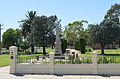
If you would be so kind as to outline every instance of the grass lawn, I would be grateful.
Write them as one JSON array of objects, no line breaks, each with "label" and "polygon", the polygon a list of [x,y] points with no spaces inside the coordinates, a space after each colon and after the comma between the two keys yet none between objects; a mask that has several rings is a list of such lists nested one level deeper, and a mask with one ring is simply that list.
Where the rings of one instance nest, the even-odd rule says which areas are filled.
[{"label": "grass lawn", "polygon": [[8,54],[4,54],[6,55],[0,55],[0,67],[8,66],[10,63],[10,58]]},{"label": "grass lawn", "polygon": [[[0,67],[2,67],[10,65],[10,57],[9,56],[11,55],[7,54],[2,54],[4,55],[0,55]],[[34,54],[30,55],[21,55],[21,57],[33,57],[41,55],[42,54]],[[46,53],[53,52],[56,50],[54,49],[47,48],[46,51]],[[37,49],[41,51],[38,51],[38,53],[42,53],[42,49]]]},{"label": "grass lawn", "polygon": [[[10,62],[10,58],[8,54],[2,54],[4,55],[0,55],[0,67],[8,66]],[[110,50],[106,49],[105,50],[105,54],[120,54],[120,49],[108,49]],[[82,54],[79,56],[87,56],[91,57],[92,55],[90,54],[94,51],[97,51],[99,55],[100,53],[101,55],[101,50],[100,49],[98,50],[92,50],[92,52],[86,52],[86,54]],[[42,54],[33,54],[31,55],[21,55],[21,57],[34,57]],[[56,51],[53,49],[47,48],[46,51],[47,53]],[[39,53],[42,53],[42,49],[38,49],[40,50]]]},{"label": "grass lawn", "polygon": [[[109,54],[107,55],[111,54],[120,55],[120,48],[118,49],[106,49],[104,50],[105,54]],[[101,54],[101,50],[99,49],[97,50],[92,50],[92,52],[87,52],[84,54],[79,55],[82,56],[90,56],[91,58],[92,54],[90,54],[94,51],[97,51],[98,54]]]}]

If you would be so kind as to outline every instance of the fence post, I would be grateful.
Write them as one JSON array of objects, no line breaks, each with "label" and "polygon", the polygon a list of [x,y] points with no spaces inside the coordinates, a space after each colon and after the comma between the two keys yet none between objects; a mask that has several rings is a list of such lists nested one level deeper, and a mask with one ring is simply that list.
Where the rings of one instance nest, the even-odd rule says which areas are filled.
[{"label": "fence post", "polygon": [[11,46],[10,48],[9,46],[10,56],[10,72],[11,74],[15,74],[16,72],[16,59],[17,51],[17,47],[15,46]]},{"label": "fence post", "polygon": [[92,70],[92,74],[98,74],[98,70],[97,57],[97,51],[94,51],[92,54],[92,63],[93,65]]},{"label": "fence post", "polygon": [[55,53],[54,52],[50,52],[49,55],[50,60],[49,63],[49,74],[53,75],[54,73],[54,57]]}]

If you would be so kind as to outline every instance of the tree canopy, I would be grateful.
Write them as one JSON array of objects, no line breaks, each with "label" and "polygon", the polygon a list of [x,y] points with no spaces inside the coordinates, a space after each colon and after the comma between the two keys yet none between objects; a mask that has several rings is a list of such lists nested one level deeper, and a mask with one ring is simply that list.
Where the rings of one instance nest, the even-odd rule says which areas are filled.
[{"label": "tree canopy", "polygon": [[9,29],[7,29],[6,32],[3,33],[2,38],[3,47],[6,47],[7,49],[11,46],[15,46],[20,47],[20,44],[22,40],[21,31],[22,30],[18,29],[15,30],[11,28]]},{"label": "tree canopy", "polygon": [[50,38],[52,38],[52,34],[54,37],[55,29],[54,23],[57,19],[57,17],[55,16],[49,16],[51,17],[43,16],[38,16],[36,17],[35,17],[32,25],[34,26],[34,37],[35,43],[38,43],[42,45],[43,49],[43,54],[46,55],[46,51],[45,48],[48,43],[52,41],[49,40],[55,40]]},{"label": "tree canopy", "polygon": [[104,53],[104,49],[105,45],[110,44],[111,44],[116,41],[120,34],[120,29],[119,25],[115,22],[109,19],[105,19],[107,20],[103,20],[100,24],[94,25],[89,25],[90,38],[91,38],[92,43],[97,43],[101,44],[101,49],[102,47],[101,51],[103,55]]},{"label": "tree canopy", "polygon": [[31,46],[31,51],[34,52],[34,45],[33,40],[34,42],[33,37],[33,27],[35,26],[32,26],[32,23],[34,19],[37,15],[37,12],[35,11],[27,11],[26,15],[25,13],[26,19],[20,21],[22,29],[22,34],[26,40],[27,39],[28,39]]},{"label": "tree canopy", "polygon": [[69,44],[73,46],[76,40],[78,40],[81,36],[81,38],[85,38],[88,36],[85,35],[86,31],[83,27],[83,23],[89,23],[87,21],[83,20],[79,21],[76,21],[72,23],[69,23],[68,26],[65,27],[64,34],[65,39],[67,39],[69,43]]}]

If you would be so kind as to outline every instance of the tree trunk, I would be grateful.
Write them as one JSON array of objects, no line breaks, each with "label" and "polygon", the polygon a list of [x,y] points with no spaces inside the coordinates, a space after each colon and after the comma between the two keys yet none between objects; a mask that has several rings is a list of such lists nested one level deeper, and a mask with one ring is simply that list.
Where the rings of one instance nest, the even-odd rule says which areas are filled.
[{"label": "tree trunk", "polygon": [[102,42],[101,44],[101,54],[104,55],[104,48],[105,46]]},{"label": "tree trunk", "polygon": [[51,48],[54,49],[54,45],[53,43]]},{"label": "tree trunk", "polygon": [[31,52],[34,53],[34,45],[31,45]]},{"label": "tree trunk", "polygon": [[119,45],[119,49],[120,47],[120,41],[118,43]]},{"label": "tree trunk", "polygon": [[20,47],[18,47],[18,51],[20,51]]},{"label": "tree trunk", "polygon": [[27,52],[26,54],[26,48],[24,51],[26,56]]},{"label": "tree trunk", "polygon": [[46,55],[46,51],[44,43],[43,46],[43,55]]},{"label": "tree trunk", "polygon": [[120,47],[120,42],[119,44],[119,49]]}]

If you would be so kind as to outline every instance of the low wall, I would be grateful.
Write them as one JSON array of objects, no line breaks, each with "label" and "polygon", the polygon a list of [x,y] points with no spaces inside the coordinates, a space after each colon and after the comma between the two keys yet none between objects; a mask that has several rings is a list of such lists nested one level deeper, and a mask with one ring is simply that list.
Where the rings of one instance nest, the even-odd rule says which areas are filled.
[{"label": "low wall", "polygon": [[[54,74],[62,74],[60,75],[67,74],[94,74],[94,66],[91,64],[55,64],[53,69],[52,67],[52,69]],[[34,73],[35,74],[50,74],[50,68],[49,64],[17,64],[16,67],[16,73],[21,73],[21,74],[25,73],[25,74],[29,73],[30,74]],[[104,75],[102,74],[109,75],[120,75],[120,64],[98,64],[97,70],[97,74],[100,75]]]},{"label": "low wall", "polygon": [[115,75],[120,75],[120,64],[98,64],[98,74],[102,74]]},{"label": "low wall", "polygon": [[[53,69],[51,70],[55,71],[52,73],[57,74],[92,74],[92,66],[93,68],[92,64],[55,64]],[[32,74],[32,73],[37,74],[50,74],[50,70],[49,72],[50,68],[49,64],[17,64],[16,67],[16,73],[27,74],[27,73]]]},{"label": "low wall", "polygon": [[16,73],[30,73],[28,74],[35,73],[44,74],[48,74],[49,72],[49,64],[17,64],[16,67]]},{"label": "low wall", "polygon": [[[62,64],[62,63],[60,64],[54,63],[58,61],[58,58],[55,62],[55,56],[53,52],[51,53],[49,53],[49,63],[47,64],[48,63],[44,64],[43,63],[35,64],[30,64],[32,63],[27,64],[17,63],[17,47],[13,46],[11,46],[10,49],[10,72],[11,74],[22,73],[27,73],[31,74],[32,73],[37,74],[35,73],[40,74],[105,74],[116,75],[120,75],[120,64],[111,64],[107,63],[109,64],[103,64],[105,63],[98,64],[97,57],[97,52],[93,52],[92,55],[91,60],[92,58],[92,63],[88,64],[86,64],[84,63],[85,64],[80,63],[76,64],[72,63],[74,64],[65,64],[67,63]],[[117,59],[115,58],[117,61],[114,61],[114,62],[118,62],[120,58]],[[113,59],[112,57],[112,62],[113,60]],[[65,61],[67,61],[66,59]],[[111,61],[110,59],[109,61]],[[109,60],[109,57],[108,58]]]},{"label": "low wall", "polygon": [[55,72],[53,73],[58,74],[92,74],[92,64],[56,64],[55,67]]}]

